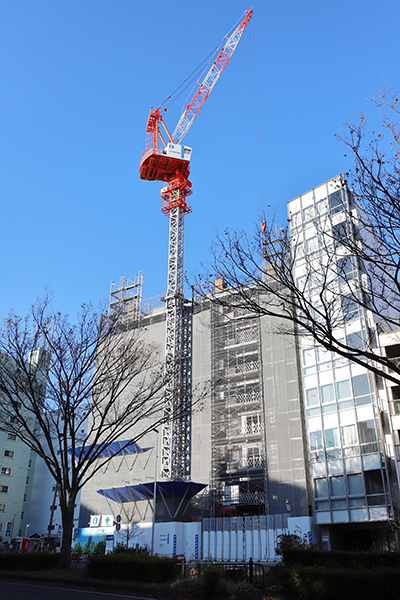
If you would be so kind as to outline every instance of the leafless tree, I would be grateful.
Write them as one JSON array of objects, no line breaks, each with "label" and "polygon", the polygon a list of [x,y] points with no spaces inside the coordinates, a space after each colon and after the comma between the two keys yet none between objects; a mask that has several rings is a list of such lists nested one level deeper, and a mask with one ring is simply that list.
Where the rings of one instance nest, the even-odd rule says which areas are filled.
[{"label": "leafless tree", "polygon": [[137,326],[121,328],[120,320],[101,317],[90,305],[82,306],[73,325],[66,315],[52,311],[50,302],[48,298],[36,303],[25,319],[10,314],[0,331],[0,429],[14,434],[43,459],[56,483],[62,516],[63,534],[60,561],[60,568],[69,568],[73,523],[74,507],[79,490],[113,457],[106,451],[113,442],[125,440],[125,446],[138,441],[162,419],[164,377],[163,361],[156,348],[144,343],[141,329]]},{"label": "leafless tree", "polygon": [[[214,245],[211,269],[214,278],[220,278],[234,294],[219,290],[211,295],[215,302],[222,305],[234,304],[256,314],[274,316],[296,325],[294,330],[308,336],[324,349],[363,365],[374,373],[400,385],[400,363],[379,350],[376,337],[376,331],[391,332],[399,329],[400,289],[399,275],[400,263],[400,128],[398,120],[400,105],[397,93],[385,88],[374,99],[376,110],[386,110],[380,117],[380,130],[368,130],[367,121],[362,114],[358,124],[347,123],[340,138],[354,155],[355,165],[353,171],[337,177],[335,187],[330,194],[305,216],[313,234],[305,237],[303,227],[299,226],[294,215],[290,215],[287,223],[279,223],[274,214],[263,215],[254,235],[228,230],[218,236]],[[368,326],[357,333],[350,333],[349,322],[362,313]],[[198,282],[196,286],[199,293],[211,292]]]}]

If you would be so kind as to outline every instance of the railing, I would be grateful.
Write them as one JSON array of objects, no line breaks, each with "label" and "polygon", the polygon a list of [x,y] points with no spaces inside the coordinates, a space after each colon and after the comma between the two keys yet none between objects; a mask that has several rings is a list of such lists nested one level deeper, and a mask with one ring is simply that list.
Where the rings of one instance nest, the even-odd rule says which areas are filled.
[{"label": "railing", "polygon": [[195,578],[199,576],[208,568],[217,566],[223,573],[226,579],[232,581],[247,581],[252,584],[257,585],[264,585],[264,567],[261,563],[255,562],[250,558],[248,562],[228,562],[206,561],[184,562],[175,565],[175,578]]}]

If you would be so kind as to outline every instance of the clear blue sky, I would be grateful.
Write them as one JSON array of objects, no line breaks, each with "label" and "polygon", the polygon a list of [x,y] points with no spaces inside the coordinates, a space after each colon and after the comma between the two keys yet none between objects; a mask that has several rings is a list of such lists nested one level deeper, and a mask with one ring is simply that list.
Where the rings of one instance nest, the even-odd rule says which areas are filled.
[{"label": "clear blue sky", "polygon": [[[54,290],[57,307],[72,313],[82,302],[107,298],[111,281],[144,270],[144,298],[164,293],[166,287],[168,219],[160,213],[159,184],[139,180],[139,158],[145,142],[145,128],[149,107],[161,103],[221,40],[248,6],[243,0],[152,0],[1,0],[0,5],[0,125],[1,272],[0,318],[12,308],[23,314],[47,285]],[[185,269],[191,271],[206,258],[215,229],[253,227],[261,202],[251,62],[251,43],[256,55],[265,202],[283,209],[290,199],[350,167],[344,148],[334,137],[346,119],[356,120],[359,111],[372,112],[369,99],[384,79],[400,86],[400,2],[385,0],[305,0],[253,1],[254,15],[233,56],[184,141],[193,148],[191,172],[193,213],[185,219]],[[173,131],[182,107],[178,101],[167,115],[167,123]]]}]

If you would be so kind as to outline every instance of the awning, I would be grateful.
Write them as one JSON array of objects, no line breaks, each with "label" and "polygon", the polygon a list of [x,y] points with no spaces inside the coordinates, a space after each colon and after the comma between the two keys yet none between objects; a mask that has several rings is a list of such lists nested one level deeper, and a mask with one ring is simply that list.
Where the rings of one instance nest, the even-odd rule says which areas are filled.
[{"label": "awning", "polygon": [[[80,458],[82,454],[85,455],[91,455],[95,454],[98,458],[102,458],[119,455],[127,455],[146,452],[149,448],[143,449],[136,443],[132,443],[128,440],[124,440],[122,441],[116,441],[109,444],[98,444],[94,446],[88,445],[81,447],[75,448],[75,453],[76,457]],[[72,455],[72,450],[70,447],[67,452]]]},{"label": "awning", "polygon": [[[154,495],[154,482],[147,482],[139,484],[116,488],[103,489],[97,490],[100,495],[119,503],[153,499]],[[164,499],[173,497],[190,499],[206,487],[206,484],[191,482],[167,480],[168,481],[161,481],[156,483],[156,498],[162,498]]]}]

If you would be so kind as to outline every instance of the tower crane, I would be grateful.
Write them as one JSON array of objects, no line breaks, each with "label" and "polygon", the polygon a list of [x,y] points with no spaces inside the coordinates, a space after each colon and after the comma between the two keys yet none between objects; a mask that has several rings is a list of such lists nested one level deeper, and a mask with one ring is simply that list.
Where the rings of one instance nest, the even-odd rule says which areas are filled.
[{"label": "tower crane", "polygon": [[142,154],[140,164],[140,179],[166,182],[160,193],[162,200],[162,212],[170,218],[167,289],[165,297],[166,309],[166,330],[165,351],[166,383],[164,406],[164,423],[162,433],[161,477],[165,479],[182,480],[190,480],[190,414],[191,398],[189,386],[187,351],[184,332],[183,252],[184,240],[184,216],[192,210],[186,199],[192,192],[192,185],[188,178],[192,148],[183,145],[182,142],[204,103],[231,57],[253,13],[252,9],[247,9],[239,24],[223,43],[222,48],[182,114],[171,136],[162,116],[162,105],[155,109],[151,107],[146,128],[146,147]]}]

